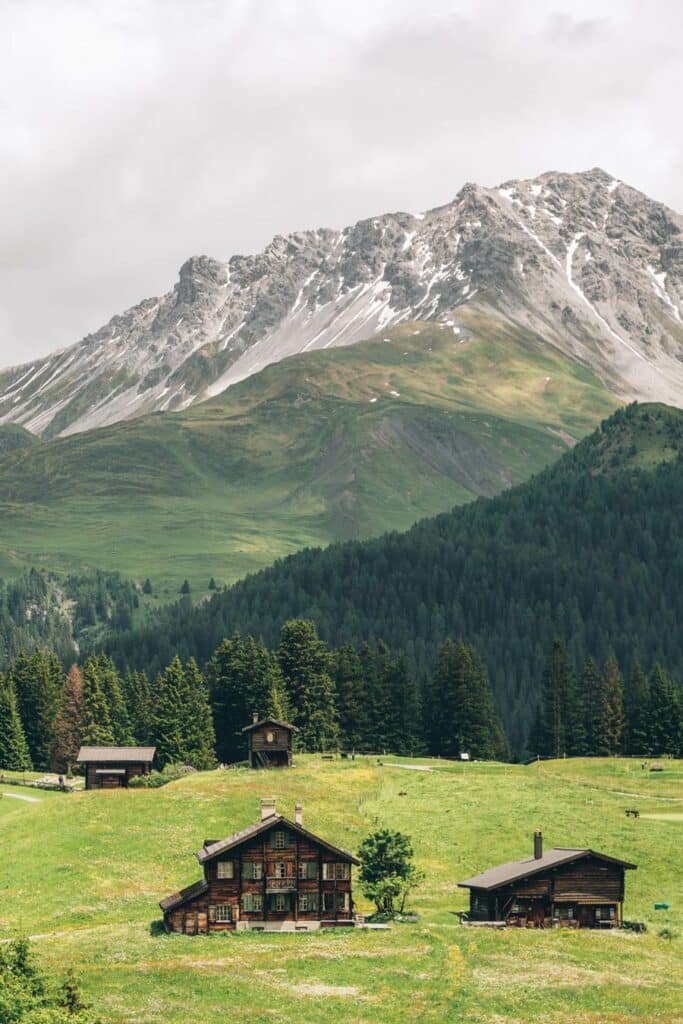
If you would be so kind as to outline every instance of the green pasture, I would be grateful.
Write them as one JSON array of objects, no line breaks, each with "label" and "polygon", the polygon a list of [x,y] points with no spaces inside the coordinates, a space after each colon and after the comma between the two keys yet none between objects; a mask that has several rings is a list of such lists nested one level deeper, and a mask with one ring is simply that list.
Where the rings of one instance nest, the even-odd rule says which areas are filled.
[{"label": "green pasture", "polygon": [[[388,757],[326,763],[313,756],[299,756],[293,770],[263,774],[241,769],[195,775],[161,789],[45,795],[41,802],[5,813],[6,798],[0,799],[0,938],[32,934],[39,957],[60,973],[73,963],[104,1022],[178,1024],[188,1022],[347,1022],[351,1024],[399,1024],[407,1020],[483,1024],[615,1024],[619,1022],[681,1022],[683,903],[680,851],[683,834],[683,762],[669,762],[660,776],[626,760],[570,760],[527,766],[457,763]],[[361,931],[299,935],[244,934],[195,938],[158,933],[158,900],[201,876],[194,854],[205,838],[230,834],[256,819],[259,797],[276,794],[280,810],[291,815],[295,801],[303,802],[306,826],[353,851],[368,832],[385,825],[409,833],[426,880],[411,902],[420,920],[382,932]],[[498,932],[462,928],[458,915],[468,901],[457,881],[494,864],[526,855],[539,826],[548,845],[584,845],[636,862],[638,870],[627,874],[626,918],[646,922],[648,934],[514,930]],[[625,818],[628,804],[641,810],[641,819]],[[653,910],[660,899],[672,904],[667,912]]]}]

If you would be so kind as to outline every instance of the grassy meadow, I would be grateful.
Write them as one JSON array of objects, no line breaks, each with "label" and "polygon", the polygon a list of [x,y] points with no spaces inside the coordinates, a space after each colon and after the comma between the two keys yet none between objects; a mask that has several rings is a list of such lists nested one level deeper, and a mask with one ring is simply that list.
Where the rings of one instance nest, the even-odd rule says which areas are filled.
[{"label": "grassy meadow", "polygon": [[100,568],[143,580],[150,576],[160,597],[173,597],[186,577],[199,594],[213,575],[220,584],[229,583],[302,547],[407,528],[419,519],[483,495],[493,495],[539,471],[611,413],[618,403],[594,375],[533,336],[488,320],[474,310],[465,310],[467,341],[443,324],[415,323],[392,330],[386,339],[294,357],[268,368],[209,401],[179,413],[159,414],[70,437],[0,453],[0,576],[10,577],[28,565],[64,572]]},{"label": "grassy meadow", "polygon": [[[529,766],[413,761],[391,757],[331,763],[300,755],[293,770],[264,775],[243,769],[198,774],[159,790],[41,795],[37,805],[0,798],[0,939],[20,934],[33,935],[38,956],[60,973],[72,964],[82,976],[85,992],[107,1024],[213,1022],[393,1024],[410,1020],[483,1024],[602,1024],[637,1021],[681,1022],[683,1002],[683,898],[680,854],[683,831],[683,762],[665,762],[665,771],[653,774],[628,760],[570,760]],[[390,930],[287,935],[263,934],[197,937],[158,934],[158,899],[201,877],[194,854],[205,838],[227,835],[257,819],[259,797],[276,794],[280,810],[291,815],[295,800],[303,801],[306,826],[353,851],[367,833],[385,824],[410,834],[427,881],[411,900],[419,923],[394,925]],[[542,827],[547,845],[585,845],[638,863],[638,870],[627,874],[626,918],[646,922],[648,934],[512,930],[500,932],[462,928],[457,913],[467,906],[467,893],[456,882],[490,865],[527,855],[535,827]],[[626,819],[624,807],[639,807],[641,819]],[[655,900],[671,902],[669,912],[654,912]],[[431,771],[406,770],[400,764],[421,765]]]}]

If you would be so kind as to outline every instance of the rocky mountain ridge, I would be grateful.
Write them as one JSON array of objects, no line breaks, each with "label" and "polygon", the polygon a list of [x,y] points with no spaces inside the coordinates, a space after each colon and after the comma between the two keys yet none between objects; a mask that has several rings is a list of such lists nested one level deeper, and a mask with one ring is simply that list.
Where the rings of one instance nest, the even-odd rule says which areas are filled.
[{"label": "rocky mountain ridge", "polygon": [[77,344],[38,361],[0,373],[0,423],[15,423],[46,437],[70,434],[151,412],[186,408],[288,356],[379,337],[399,324],[438,320],[465,344],[471,334],[458,312],[466,305],[530,331],[593,370],[618,396],[683,405],[683,217],[600,170],[576,174],[548,173],[532,180],[507,182],[495,189],[467,183],[450,203],[422,214],[397,213],[364,220],[341,231],[322,229],[275,237],[262,253],[221,262],[206,256],[193,257],[181,267],[178,283],[166,295],[141,302]]}]

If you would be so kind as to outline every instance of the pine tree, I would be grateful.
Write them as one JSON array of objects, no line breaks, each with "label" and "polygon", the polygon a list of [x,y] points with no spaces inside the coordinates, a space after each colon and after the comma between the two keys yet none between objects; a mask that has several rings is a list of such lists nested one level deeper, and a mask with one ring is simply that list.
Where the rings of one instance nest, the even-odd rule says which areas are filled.
[{"label": "pine tree", "polygon": [[277,665],[273,662],[273,669],[271,678],[271,682],[266,705],[266,715],[273,718],[277,721],[291,723],[293,716],[293,710],[289,700],[285,684],[281,674]]},{"label": "pine tree", "polygon": [[179,593],[182,595],[189,595],[191,592],[191,587],[189,582],[186,578],[181,586]]},{"label": "pine tree", "polygon": [[130,727],[134,741],[138,744],[147,744],[151,742],[152,730],[152,702],[150,685],[146,673],[128,671],[121,682],[121,687],[125,702]]},{"label": "pine tree", "polygon": [[115,744],[122,746],[130,745],[133,740],[131,725],[119,675],[117,670],[111,658],[103,653],[93,656],[97,668],[97,672],[101,688],[107,702],[110,721]]},{"label": "pine tree", "polygon": [[541,708],[540,753],[557,759],[566,753],[571,744],[570,723],[575,690],[573,673],[567,648],[563,641],[556,639],[553,643],[551,651],[546,661],[541,681]]},{"label": "pine tree", "polygon": [[648,679],[637,660],[625,685],[624,701],[625,723],[624,750],[631,755],[647,756],[651,753],[650,746],[650,725],[649,721],[650,703],[650,691]]},{"label": "pine tree", "polygon": [[67,772],[75,764],[82,741],[83,698],[83,684],[81,672],[74,664],[69,671],[61,693],[58,713],[55,719],[53,741],[51,752],[51,762],[52,770],[61,773]]},{"label": "pine tree", "polygon": [[16,696],[13,683],[0,675],[0,769],[15,771],[31,770],[32,766],[28,747],[18,710]]},{"label": "pine tree", "polygon": [[215,746],[216,742],[211,709],[206,684],[195,661],[192,657],[187,663],[184,670],[184,684],[185,706],[184,734],[185,754],[183,761],[198,770],[207,770],[216,767]]},{"label": "pine tree", "polygon": [[464,672],[464,666],[458,646],[451,638],[447,638],[438,651],[436,667],[431,688],[430,738],[432,751],[436,756],[451,757],[458,757],[461,752],[469,752],[460,746],[462,731],[460,719],[464,699],[466,682]]},{"label": "pine tree", "polygon": [[153,735],[159,765],[162,769],[168,764],[182,764],[185,758],[184,727],[184,671],[178,655],[157,679],[153,691]]},{"label": "pine tree", "polygon": [[600,672],[596,662],[590,657],[586,662],[579,682],[577,686],[577,710],[574,716],[574,733],[571,753],[577,756],[592,755],[596,753],[596,736],[595,705],[601,690]]},{"label": "pine tree", "polygon": [[600,678],[600,684],[595,703],[594,724],[594,745],[595,753],[601,756],[613,756],[621,752],[624,724],[624,691],[623,680],[616,660],[612,656],[604,664]]},{"label": "pine tree", "polygon": [[350,645],[345,645],[334,653],[331,674],[335,685],[341,742],[348,750],[363,749],[366,739],[368,723],[367,703],[368,697],[361,659],[357,651]]},{"label": "pine tree", "polygon": [[109,707],[100,682],[98,664],[96,658],[89,658],[85,665],[82,674],[83,695],[81,740],[84,745],[103,746],[114,745],[114,736],[109,713]]},{"label": "pine tree", "polygon": [[53,728],[63,681],[62,669],[56,656],[38,650],[29,656],[22,652],[10,668],[10,675],[15,687],[19,711],[33,765],[38,769],[45,769],[49,767]]},{"label": "pine tree", "polygon": [[421,710],[418,688],[409,670],[405,657],[400,656],[391,663],[389,679],[389,690],[391,701],[390,712],[387,723],[387,744],[390,750],[398,754],[414,756],[424,751],[422,731]]},{"label": "pine tree", "polygon": [[682,752],[682,719],[680,698],[671,679],[660,665],[655,665],[650,676],[649,727],[649,744],[652,755],[670,754],[676,756]]},{"label": "pine tree", "polygon": [[338,743],[338,728],[335,701],[334,684],[329,672],[330,660],[326,645],[319,639],[314,623],[299,619],[286,622],[282,627],[278,649],[278,661],[294,711],[294,723],[300,730],[299,741],[305,750],[331,750]]},{"label": "pine tree", "polygon": [[273,656],[262,643],[251,636],[244,638],[235,633],[232,638],[224,640],[215,651],[207,667],[207,679],[214,718],[218,758],[227,763],[243,760],[246,748],[242,729],[251,722],[253,712],[260,716],[267,713],[274,699],[286,708],[288,703],[278,665]]},{"label": "pine tree", "polygon": [[162,768],[169,764],[186,764],[203,771],[215,765],[215,734],[206,685],[194,659],[190,659],[184,669],[177,655],[156,683],[154,695],[154,734],[159,763]]}]

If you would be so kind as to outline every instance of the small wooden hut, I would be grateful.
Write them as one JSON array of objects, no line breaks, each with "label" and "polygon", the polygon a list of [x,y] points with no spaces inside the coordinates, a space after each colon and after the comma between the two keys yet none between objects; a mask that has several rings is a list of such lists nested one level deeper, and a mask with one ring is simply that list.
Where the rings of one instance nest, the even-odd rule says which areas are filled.
[{"label": "small wooden hut", "polygon": [[241,730],[247,735],[248,747],[248,759],[250,768],[292,767],[292,745],[293,735],[299,732],[298,728],[291,724],[270,718],[259,719],[258,715],[254,714],[252,723]]},{"label": "small wooden hut", "polygon": [[637,865],[584,848],[554,848],[544,853],[541,832],[535,832],[533,857],[492,868],[458,884],[470,890],[470,909],[466,919],[471,922],[499,922],[515,926],[536,927],[614,928],[621,923],[625,890],[625,871],[635,869]]},{"label": "small wooden hut", "polygon": [[131,777],[150,774],[156,751],[156,747],[96,746],[81,746],[76,763],[85,766],[85,789],[107,789],[127,787]]}]

